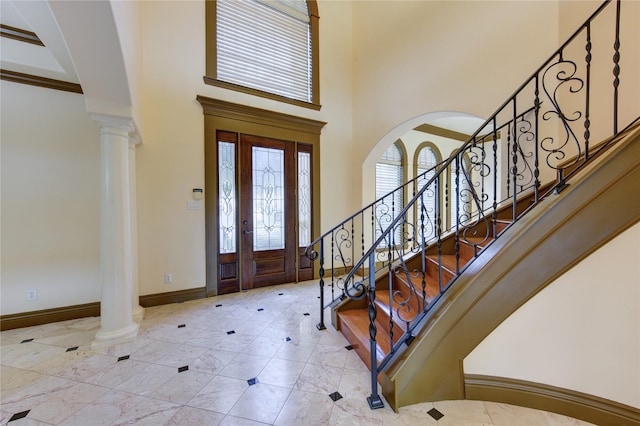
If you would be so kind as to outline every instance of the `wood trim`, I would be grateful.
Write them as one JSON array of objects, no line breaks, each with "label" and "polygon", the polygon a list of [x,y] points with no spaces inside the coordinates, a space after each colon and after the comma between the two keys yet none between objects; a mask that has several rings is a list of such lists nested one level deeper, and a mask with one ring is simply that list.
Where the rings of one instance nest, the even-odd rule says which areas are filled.
[{"label": "wood trim", "polygon": [[91,303],[41,310],[0,316],[0,331],[33,326],[56,322],[100,315],[100,302],[93,302]]},{"label": "wood trim", "polygon": [[640,409],[592,395],[569,389],[561,388],[545,384],[510,378],[469,374],[465,374],[464,379],[466,399],[498,402],[538,409],[552,412],[575,418],[595,424],[626,425],[640,425]]},{"label": "wood trim", "polygon": [[320,135],[321,129],[327,123],[319,121],[257,108],[206,97],[198,95],[197,99],[203,107],[204,114],[240,121],[273,127],[280,128],[307,133],[315,135]]},{"label": "wood trim", "polygon": [[305,102],[300,100],[294,99],[268,92],[232,83],[215,79],[204,75],[203,79],[205,84],[252,95],[277,101],[290,104],[315,110],[321,110],[321,105],[314,103]]},{"label": "wood trim", "polygon": [[84,94],[80,84],[53,79],[27,74],[1,69],[0,70],[0,79],[22,84],[30,85],[80,94]]},{"label": "wood trim", "polygon": [[436,126],[428,124],[423,124],[416,127],[413,130],[422,132],[450,139],[457,140],[461,142],[466,142],[470,137],[470,135]]},{"label": "wood trim", "polygon": [[179,303],[191,300],[206,298],[207,296],[205,287],[174,291],[141,296],[139,298],[139,302],[142,307],[149,307],[174,303]]},{"label": "wood trim", "polygon": [[19,41],[32,44],[41,46],[45,46],[44,44],[34,32],[18,28],[2,24],[0,24],[0,36],[5,37]]}]

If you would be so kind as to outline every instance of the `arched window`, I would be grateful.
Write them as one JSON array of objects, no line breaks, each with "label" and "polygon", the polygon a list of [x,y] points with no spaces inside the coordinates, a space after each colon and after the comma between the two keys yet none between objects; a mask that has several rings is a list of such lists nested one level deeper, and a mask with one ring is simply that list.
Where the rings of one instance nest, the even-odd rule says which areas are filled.
[{"label": "arched window", "polygon": [[207,0],[206,5],[207,64],[205,83],[312,108],[319,109],[318,62],[318,16],[316,0]]},{"label": "arched window", "polygon": [[[428,240],[435,235],[435,226],[437,202],[440,192],[435,181],[423,194],[416,204],[415,217],[415,223],[419,232],[424,228],[425,239]],[[414,168],[416,179],[415,192],[421,190],[435,175],[435,167],[441,160],[440,154],[437,148],[431,143],[425,142],[419,146],[415,153],[414,162]]]},{"label": "arched window", "polygon": [[[405,169],[406,157],[404,147],[399,140],[388,148],[376,164],[376,200],[382,200],[376,204],[376,237],[377,239],[404,207],[404,188],[400,188],[405,181]],[[393,237],[398,245],[402,235],[402,227],[397,227]]]}]

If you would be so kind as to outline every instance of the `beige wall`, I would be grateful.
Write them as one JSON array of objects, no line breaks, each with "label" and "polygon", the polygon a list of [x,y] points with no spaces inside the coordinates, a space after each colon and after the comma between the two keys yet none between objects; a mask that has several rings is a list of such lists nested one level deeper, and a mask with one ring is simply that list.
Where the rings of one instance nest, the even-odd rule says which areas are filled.
[{"label": "beige wall", "polygon": [[631,228],[592,254],[559,278],[508,318],[464,359],[465,373],[521,379],[574,390],[602,397],[640,409],[640,336],[638,332],[640,321],[640,223]]},{"label": "beige wall", "polygon": [[[374,165],[379,156],[366,157],[378,143],[387,147],[415,124],[406,121],[428,113],[447,111],[468,113],[480,117],[487,117],[511,94],[558,45],[558,4],[554,2],[524,1],[513,2],[437,1],[356,1],[354,5],[353,37],[354,41],[354,141],[357,147],[353,161],[363,167],[362,181],[366,182],[373,178]],[[357,192],[363,194],[362,204],[374,201],[365,188]]]},{"label": "beige wall", "polygon": [[[1,315],[100,301],[100,255],[99,250],[100,226],[100,187],[99,136],[98,128],[88,117],[82,95],[2,81],[0,85],[2,121],[1,128],[1,276]],[[38,301],[26,301],[26,290],[37,290]]]},{"label": "beige wall", "polygon": [[[202,78],[205,71],[205,39],[204,2],[159,1],[142,3],[143,52],[142,113],[144,141],[138,152],[137,172],[138,188],[140,295],[205,286],[205,226],[203,210],[186,210],[192,188],[204,186],[204,139],[202,110],[195,97],[200,95],[328,122],[322,132],[320,149],[322,184],[322,228],[327,229],[356,209],[352,187],[343,183],[354,180],[358,173],[352,165],[351,110],[351,4],[347,2],[320,2],[321,99],[322,110],[315,111],[205,85]],[[173,284],[163,284],[164,273],[173,273]],[[205,187],[205,197],[214,192]]]}]

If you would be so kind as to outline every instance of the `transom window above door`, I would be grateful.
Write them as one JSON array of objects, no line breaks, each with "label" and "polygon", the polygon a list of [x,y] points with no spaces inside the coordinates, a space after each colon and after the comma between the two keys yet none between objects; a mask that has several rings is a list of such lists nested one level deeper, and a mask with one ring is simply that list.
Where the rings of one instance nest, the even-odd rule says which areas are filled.
[{"label": "transom window above door", "polygon": [[315,1],[297,0],[217,0],[207,2],[207,66],[205,83],[319,110],[318,63],[318,43],[317,6]]}]

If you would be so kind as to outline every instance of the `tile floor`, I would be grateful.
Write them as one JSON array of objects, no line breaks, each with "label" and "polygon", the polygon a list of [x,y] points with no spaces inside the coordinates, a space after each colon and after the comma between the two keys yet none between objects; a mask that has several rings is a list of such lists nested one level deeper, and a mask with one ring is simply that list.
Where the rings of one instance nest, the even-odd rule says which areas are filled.
[{"label": "tile floor", "polygon": [[87,318],[0,332],[1,356],[0,424],[19,425],[240,425],[416,425],[434,424],[467,425],[588,425],[583,422],[554,414],[502,404],[473,401],[444,401],[403,407],[396,414],[386,405],[384,409],[370,410],[365,399],[370,393],[369,372],[345,339],[331,327],[324,331],[318,331],[317,283],[309,282],[266,288],[243,293],[163,306],[148,308],[135,341],[94,351],[89,347],[99,326],[99,318]]}]

